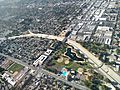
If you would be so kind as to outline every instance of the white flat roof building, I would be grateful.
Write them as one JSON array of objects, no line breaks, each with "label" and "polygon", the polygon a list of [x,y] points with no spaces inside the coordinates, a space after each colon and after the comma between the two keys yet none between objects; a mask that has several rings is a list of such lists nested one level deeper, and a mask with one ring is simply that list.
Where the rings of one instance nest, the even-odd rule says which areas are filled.
[{"label": "white flat roof building", "polygon": [[109,6],[107,7],[110,8],[115,8],[116,7],[116,3],[115,5],[116,2],[110,2]]},{"label": "white flat roof building", "polygon": [[49,57],[45,55],[42,55],[32,64],[36,66],[39,65],[37,64],[42,65],[44,61]]},{"label": "white flat roof building", "polygon": [[94,41],[99,43],[106,44],[110,45],[111,43],[112,38],[111,40],[112,36],[113,31],[110,31],[110,27],[102,26],[98,26],[98,27],[94,35]]},{"label": "white flat roof building", "polygon": [[47,49],[47,50],[44,54],[48,56],[49,55],[51,54],[53,50],[49,49]]},{"label": "white flat roof building", "polygon": [[106,9],[98,9],[95,13],[94,18],[95,16],[95,21],[98,21],[99,19],[99,17],[100,19],[103,14],[105,10]]},{"label": "white flat roof building", "polygon": [[106,21],[108,19],[106,18],[99,18],[100,21]]},{"label": "white flat roof building", "polygon": [[9,74],[5,73],[2,75],[2,79],[3,78],[9,83],[13,86],[17,83],[16,82]]}]

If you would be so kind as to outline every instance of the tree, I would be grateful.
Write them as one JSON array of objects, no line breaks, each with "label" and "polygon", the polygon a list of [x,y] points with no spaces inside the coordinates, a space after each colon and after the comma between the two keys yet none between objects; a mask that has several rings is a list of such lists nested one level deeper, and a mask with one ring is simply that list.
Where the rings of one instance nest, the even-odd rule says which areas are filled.
[{"label": "tree", "polygon": [[91,81],[87,80],[84,81],[84,82],[86,86],[90,88],[92,84]]},{"label": "tree", "polygon": [[4,69],[0,67],[0,73],[2,74],[3,73],[5,69]]},{"label": "tree", "polygon": [[117,49],[116,52],[118,54],[120,54],[120,49]]},{"label": "tree", "polygon": [[99,90],[98,86],[94,84],[93,85],[92,84],[90,88],[92,89],[90,90]]},{"label": "tree", "polygon": [[106,86],[106,85],[102,85],[101,89],[102,87],[102,90],[109,90],[111,89]]}]

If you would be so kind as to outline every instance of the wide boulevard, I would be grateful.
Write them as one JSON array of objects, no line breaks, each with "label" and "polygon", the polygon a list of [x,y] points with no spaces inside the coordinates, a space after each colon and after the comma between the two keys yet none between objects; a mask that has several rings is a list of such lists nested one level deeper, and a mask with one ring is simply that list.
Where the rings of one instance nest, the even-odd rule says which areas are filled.
[{"label": "wide boulevard", "polygon": [[[120,76],[108,66],[104,64],[99,60],[98,59],[97,57],[96,57],[90,52],[86,49],[79,43],[78,43],[75,41],[69,39],[65,42],[68,44],[74,47],[76,48],[74,49],[77,49],[84,53],[84,55],[86,55],[89,59],[88,60],[94,64],[94,67],[101,67],[97,69],[111,81],[114,82],[118,82],[116,83],[120,84]],[[56,36],[52,35],[40,34],[29,33],[31,34],[22,35],[18,36],[9,37],[6,39],[11,39],[9,40],[14,39],[28,37],[38,37],[41,38],[39,37],[43,38],[52,39],[60,41],[63,41],[65,37]]]}]

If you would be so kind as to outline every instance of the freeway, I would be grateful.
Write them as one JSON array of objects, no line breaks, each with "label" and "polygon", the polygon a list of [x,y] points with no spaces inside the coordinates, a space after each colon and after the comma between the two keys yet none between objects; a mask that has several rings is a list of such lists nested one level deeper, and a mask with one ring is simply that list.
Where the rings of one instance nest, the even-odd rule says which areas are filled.
[{"label": "freeway", "polygon": [[[103,66],[103,63],[99,60],[97,59],[99,58],[97,58],[86,49],[81,45],[79,44],[81,43],[78,43],[75,41],[68,39],[66,43],[76,48],[77,49],[78,49],[84,53],[89,59],[90,62],[94,63],[95,67],[102,67],[100,68],[99,68],[99,72],[100,70],[103,74],[104,75],[110,80],[113,82],[118,82],[116,83],[120,84],[120,76],[108,66],[104,64]],[[52,35],[40,34],[36,34],[33,33],[24,35],[10,37],[7,38],[11,40],[12,39],[27,37],[38,37],[50,39],[54,39],[59,41],[63,41],[65,37],[56,36]]]},{"label": "freeway", "polygon": [[41,38],[51,39],[55,39],[59,41],[61,41],[65,38],[64,37],[60,37],[52,35],[43,34],[39,34],[29,33],[31,34],[27,34],[18,36],[9,37],[6,39],[10,40],[18,38],[31,37],[40,37],[38,38],[42,37]]},{"label": "freeway", "polygon": [[46,70],[41,68],[37,68],[29,65],[28,64],[21,61],[22,60],[16,59],[14,58],[9,56],[2,53],[0,53],[0,55],[5,57],[8,58],[8,59],[13,61],[14,62],[22,65],[29,68],[29,69],[37,71],[35,72],[36,74],[39,73],[39,74],[43,73],[55,78],[56,79],[62,81],[67,84],[78,89],[83,90],[89,90],[87,87],[74,83],[68,81],[63,78],[62,77],[55,74]]},{"label": "freeway", "polygon": [[89,59],[88,59],[91,63],[92,61],[95,67],[100,67],[99,70],[100,71],[111,81],[114,82],[118,82],[116,83],[120,84],[120,76],[108,66],[104,64],[102,66],[102,62],[99,60],[97,59],[99,58],[97,58],[91,53],[86,49],[78,43],[75,41],[69,40],[65,43],[67,43],[72,46],[76,48],[77,49],[78,49],[84,53]]},{"label": "freeway", "polygon": [[[74,47],[75,47],[80,50],[89,58],[91,59],[89,59],[91,63],[92,61],[96,67],[102,67],[98,69],[109,79],[114,82],[118,82],[120,85],[120,79],[117,78],[120,78],[120,76],[110,68],[106,65],[102,65],[102,62],[88,51],[88,50],[83,47],[78,43],[74,41],[68,39],[68,41],[66,43]],[[7,39],[11,39],[9,40],[13,39],[27,37],[39,37],[51,39],[55,39],[59,41],[63,41],[64,39],[64,37],[60,37],[51,35],[41,34],[35,34],[31,33],[33,34],[29,34],[17,36],[10,37]]]}]

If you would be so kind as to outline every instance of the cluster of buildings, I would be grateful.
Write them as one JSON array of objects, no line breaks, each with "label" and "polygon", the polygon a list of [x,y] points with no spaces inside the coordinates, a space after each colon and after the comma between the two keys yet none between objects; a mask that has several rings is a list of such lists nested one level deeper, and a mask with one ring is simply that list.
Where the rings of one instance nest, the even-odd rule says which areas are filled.
[{"label": "cluster of buildings", "polygon": [[[4,73],[1,75],[3,79],[5,79],[11,86],[14,86],[17,84],[22,80],[23,77],[25,76],[29,69],[26,67],[21,66],[21,68],[19,70],[16,70],[16,68],[19,68],[19,67],[15,67],[15,65],[18,65],[19,66],[19,64],[15,63],[7,59],[4,59],[4,61],[0,65],[0,67],[5,69]],[[12,69],[9,68],[14,67]],[[15,69],[13,70],[13,69]],[[12,70],[13,70],[13,71]],[[14,71],[15,70],[15,71]]]},{"label": "cluster of buildings", "polygon": [[42,73],[41,77],[40,75],[37,75],[33,77],[26,75],[28,76],[27,80],[30,79],[28,84],[28,82],[26,82],[23,88],[21,89],[23,90],[27,90],[25,89],[30,90],[34,90],[32,89],[39,90],[56,90],[60,89],[65,90],[74,90],[72,89],[77,90],[79,90],[75,88],[66,84],[65,84],[62,82],[50,76],[43,73]]},{"label": "cluster of buildings", "polygon": [[[69,18],[70,17],[76,14],[79,14],[80,10],[82,10],[78,8],[85,2],[81,0],[67,1],[61,0],[63,1],[48,1],[50,2],[43,1],[39,1],[33,2],[29,1],[23,2],[24,1],[19,1],[15,3],[13,1],[14,5],[11,3],[9,3],[9,7],[6,3],[2,4],[1,5],[2,11],[0,12],[4,11],[4,15],[3,13],[0,13],[0,18],[3,20],[5,20],[5,22],[2,22],[3,25],[1,29],[2,32],[1,36],[3,36],[2,34],[5,33],[4,36],[9,36],[17,35],[22,34],[28,30],[30,30],[35,33],[42,33],[46,34],[59,35],[63,29],[67,24],[68,26],[70,21]],[[9,10],[9,8],[13,8],[15,10]],[[90,1],[91,0],[88,0],[87,3]],[[22,6],[21,4],[22,2]]]},{"label": "cluster of buildings", "polygon": [[[116,9],[116,5],[115,3],[117,2],[110,1],[112,2],[107,1],[103,0],[105,1],[100,0],[102,1],[97,1],[91,8],[90,7],[83,8],[86,9],[83,11],[87,11],[87,14],[84,13],[86,12],[81,12],[80,16],[79,16],[74,20],[72,21],[72,25],[74,25],[74,27],[72,27],[71,39],[81,42],[85,42],[89,41],[103,44],[111,45],[113,37],[112,39],[112,37],[114,33],[115,29],[115,26],[118,14],[118,10]],[[90,10],[88,9],[90,8],[90,9]]]},{"label": "cluster of buildings", "polygon": [[79,83],[81,79],[82,80],[91,80],[93,75],[91,74],[93,73],[87,72],[86,72],[82,69],[84,68],[78,68],[77,70],[69,69],[68,69],[64,67],[59,74],[60,74],[60,76],[64,77],[67,81]]},{"label": "cluster of buildings", "polygon": [[40,57],[36,60],[34,61],[33,65],[36,66],[41,65],[46,61],[44,60],[48,60],[47,59],[53,51],[54,50],[49,49],[48,48],[46,52],[43,53],[45,54],[40,55]]},{"label": "cluster of buildings", "polygon": [[[61,35],[65,36],[68,30],[72,32],[68,33],[71,35],[67,38],[80,42],[89,42],[87,41],[103,44],[111,45],[114,49],[110,51],[112,52],[111,56],[108,56],[110,62],[115,61],[115,63],[113,66],[115,71],[120,71],[120,55],[117,55],[115,47],[119,48],[120,44],[119,33],[120,32],[115,30],[116,26],[119,27],[119,23],[118,25],[116,25],[118,18],[118,9],[116,9],[117,5],[115,1],[116,0],[76,0],[72,1],[72,0],[65,1],[63,0],[59,2],[46,2],[41,2],[44,0],[33,2],[29,2],[29,0],[24,2],[20,1],[21,2],[15,2],[18,4],[11,7],[15,9],[15,11],[4,13],[5,17],[4,16],[0,17],[0,18],[4,17],[2,18],[7,22],[2,22],[0,23],[1,29],[0,27],[1,34],[0,32],[0,37],[11,36],[15,35],[26,34],[28,30],[29,30],[35,33],[40,33],[58,35],[61,33]],[[47,49],[49,45],[54,42],[52,40],[35,38],[26,38],[11,40],[2,41],[1,37],[0,44],[0,52],[18,59],[22,60],[23,62],[28,64],[32,66],[33,64],[36,68],[39,65],[43,65],[43,64],[53,52],[53,50],[51,49]],[[25,76],[29,69],[26,67],[24,67],[18,71],[12,72],[14,71],[9,70],[15,63],[10,60],[4,60],[2,63],[0,60],[0,66],[5,69],[7,70],[2,74],[2,78],[6,80],[10,85],[14,86],[18,83],[21,82],[23,90],[29,89],[30,90],[34,89],[39,90],[46,90],[50,89],[53,90],[57,90],[62,88],[64,90],[71,90],[72,87],[68,85],[64,84],[60,81],[50,76],[43,73],[40,75],[33,76],[29,74],[25,77],[23,81],[20,80]],[[78,83],[77,80],[81,80],[85,78],[85,80],[90,80],[92,76],[92,74],[88,72],[82,72],[84,71],[80,68],[76,71],[71,69],[63,68],[60,72],[59,76],[63,76],[66,80],[70,81],[74,81]],[[6,10],[10,11],[8,10],[10,9],[6,9],[6,5],[2,5],[3,11]],[[59,46],[59,43],[54,46],[56,47]],[[22,5],[20,4],[19,6],[19,3],[23,3]],[[11,23],[10,25],[9,23],[9,19]],[[14,16],[9,16],[9,15],[13,15]],[[112,42],[115,40],[115,43]],[[113,34],[117,34],[116,36]],[[10,7],[10,5],[7,6]]]},{"label": "cluster of buildings", "polygon": [[102,26],[98,26],[94,35],[93,42],[104,44],[110,45],[112,40],[113,29],[110,29],[110,27]]},{"label": "cluster of buildings", "polygon": [[21,60],[24,62],[28,63],[29,64],[33,64],[34,60],[36,60],[47,48],[47,47],[53,42],[47,39],[33,38],[32,37],[30,38],[25,37],[27,38],[22,38],[11,40],[3,41],[0,45],[0,52],[13,57]]},{"label": "cluster of buildings", "polygon": [[116,4],[115,3],[117,2],[110,2],[107,8],[104,12],[99,19],[99,23],[93,36],[93,39],[91,39],[95,42],[103,44],[111,45],[112,43],[113,37],[112,37],[114,33],[116,26],[115,27],[117,20],[118,14],[118,10],[116,8]]}]

